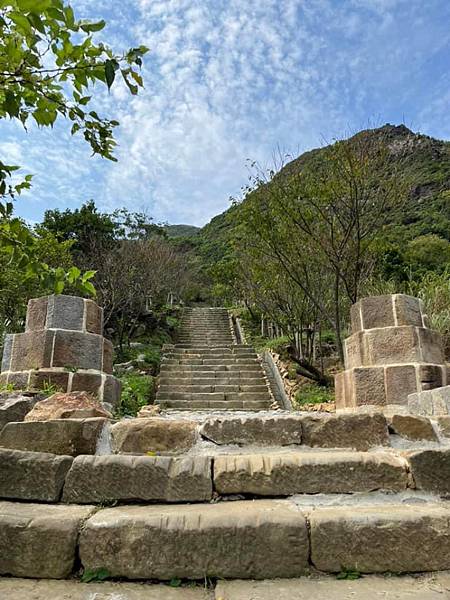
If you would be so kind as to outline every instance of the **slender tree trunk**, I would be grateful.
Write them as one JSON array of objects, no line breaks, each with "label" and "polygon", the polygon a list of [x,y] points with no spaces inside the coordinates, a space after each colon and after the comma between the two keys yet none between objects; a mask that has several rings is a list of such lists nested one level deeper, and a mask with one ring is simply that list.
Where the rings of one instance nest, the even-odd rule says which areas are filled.
[{"label": "slender tree trunk", "polygon": [[336,344],[339,357],[343,365],[344,363],[344,351],[342,338],[341,327],[340,297],[339,288],[340,278],[338,273],[336,271],[335,275],[334,296],[335,322],[334,326],[336,337]]}]

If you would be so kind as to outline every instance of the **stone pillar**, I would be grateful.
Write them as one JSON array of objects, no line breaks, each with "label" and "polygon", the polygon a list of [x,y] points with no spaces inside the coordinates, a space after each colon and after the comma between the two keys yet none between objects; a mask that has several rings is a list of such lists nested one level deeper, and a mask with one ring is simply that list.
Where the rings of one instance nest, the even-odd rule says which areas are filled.
[{"label": "stone pillar", "polygon": [[41,389],[46,383],[52,385],[63,391],[86,391],[98,397],[99,400],[117,406],[120,400],[121,384],[113,375],[113,350],[112,343],[103,337],[103,311],[94,301],[73,296],[61,295],[53,295],[30,300],[28,304],[25,333],[7,335],[5,340],[0,378],[0,384],[12,384],[18,389]]},{"label": "stone pillar", "polygon": [[448,377],[442,343],[440,334],[428,328],[427,321],[422,302],[416,298],[400,294],[364,298],[351,307],[351,321],[352,335],[345,340],[345,371],[336,375],[336,406],[338,410],[355,410],[364,407],[378,408],[393,405],[407,407],[409,394],[446,385]]}]

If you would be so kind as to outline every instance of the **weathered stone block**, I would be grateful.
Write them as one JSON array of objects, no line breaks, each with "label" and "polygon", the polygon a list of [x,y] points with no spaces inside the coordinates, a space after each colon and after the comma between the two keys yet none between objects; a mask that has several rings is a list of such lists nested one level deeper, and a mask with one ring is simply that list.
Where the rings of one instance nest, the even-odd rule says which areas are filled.
[{"label": "weathered stone block", "polygon": [[375,490],[398,491],[406,489],[408,481],[405,460],[387,453],[347,452],[334,452],[330,453],[295,451],[287,453],[233,455],[215,456],[214,461],[214,488],[221,494],[250,494],[258,496],[284,496],[296,494],[322,494],[365,492],[370,492]]},{"label": "weathered stone block", "polygon": [[94,369],[100,371],[102,367],[103,339],[101,336],[94,334],[87,334],[79,332],[69,331],[57,330],[55,339],[52,366],[57,367],[63,367],[68,366],[81,369]]},{"label": "weathered stone block", "polygon": [[14,390],[22,390],[24,391],[29,389],[29,380],[31,371],[21,371],[23,372],[7,373],[7,379],[8,385],[12,386]]},{"label": "weathered stone block", "polygon": [[386,369],[385,381],[386,395],[386,404],[399,404],[406,405],[408,400],[408,395],[417,391],[416,368],[412,365],[406,365],[404,366],[388,366]]},{"label": "weathered stone block", "polygon": [[59,419],[81,419],[101,417],[104,418],[112,418],[112,415],[105,410],[99,401],[95,399],[87,393],[83,392],[69,392],[57,393],[36,403],[33,408],[25,417],[25,421],[45,421]]},{"label": "weathered stone block", "polygon": [[103,331],[103,310],[93,301],[88,299],[83,302],[85,302],[86,320],[86,332],[102,335]]},{"label": "weathered stone block", "polygon": [[363,573],[439,571],[450,568],[450,509],[437,505],[417,505],[412,506],[391,504],[387,506],[328,508],[317,509],[309,514],[311,534],[311,561],[318,570],[328,572],[340,572],[344,570],[355,570]]},{"label": "weathered stone block", "polygon": [[367,365],[369,364],[366,346],[365,335],[363,332],[358,332],[347,338],[344,343],[345,355],[345,364],[347,369]]},{"label": "weathered stone block", "polygon": [[434,441],[438,441],[437,436],[429,419],[420,416],[404,415],[393,415],[390,421],[389,429],[393,433],[414,441],[423,440]]},{"label": "weathered stone block", "polygon": [[211,418],[204,422],[200,429],[201,436],[221,445],[235,444],[242,445],[274,445],[283,446],[297,444],[301,444],[302,432],[302,417],[294,416],[283,417],[242,417],[238,418],[226,417]]},{"label": "weathered stone block", "polygon": [[141,501],[184,502],[207,501],[212,498],[211,459],[205,456],[185,457],[180,458],[118,455],[105,456],[80,456],[76,458],[66,480],[63,501],[71,503],[95,503],[109,501]]},{"label": "weathered stone block", "polygon": [[44,330],[42,331],[31,331],[26,333],[14,334],[10,371],[23,371],[43,368],[51,366],[51,362],[53,343],[54,332]]},{"label": "weathered stone block", "polygon": [[419,377],[421,385],[422,390],[432,389],[443,385],[443,367],[439,365],[419,365]]},{"label": "weathered stone block", "polygon": [[65,478],[72,464],[72,457],[66,456],[58,456],[46,453],[17,451],[19,450],[0,449],[0,497],[8,499],[29,500],[48,502],[59,502]]},{"label": "weathered stone block", "polygon": [[444,437],[449,437],[450,439],[450,413],[449,415],[436,417],[437,422],[439,429],[441,433]]},{"label": "weathered stone block", "polygon": [[397,323],[399,326],[406,325],[410,325],[418,327],[423,327],[423,324],[421,310],[421,304],[419,299],[414,297],[402,294],[396,294],[394,297],[394,306],[397,319]]},{"label": "weathered stone block", "polygon": [[26,415],[41,398],[38,396],[26,396],[16,392],[11,392],[13,393],[0,394],[0,430],[9,422],[16,422],[23,421]]},{"label": "weathered stone block", "polygon": [[393,297],[390,295],[384,295],[364,298],[359,301],[362,319],[362,329],[369,329],[381,327],[387,327],[396,325],[394,317],[393,304]]},{"label": "weathered stone block", "polygon": [[114,353],[113,348],[113,344],[109,340],[105,339],[103,341],[103,354],[102,369],[104,373],[112,374],[113,370],[113,355]]},{"label": "weathered stone block", "polygon": [[443,348],[442,338],[440,334],[430,329],[422,328],[417,329],[419,336],[419,342],[421,347],[422,359],[423,361],[428,363],[443,364],[445,360]]},{"label": "weathered stone block", "polygon": [[346,406],[353,406],[353,399],[349,384],[348,383],[348,371],[343,371],[336,374],[335,377],[335,395],[336,407],[339,409],[343,409],[348,407]]},{"label": "weathered stone block", "polygon": [[67,577],[72,573],[75,563],[78,534],[84,521],[88,518],[92,511],[92,507],[87,507],[56,505],[52,506],[26,503],[0,502],[0,574],[18,577],[25,577],[61,579]]},{"label": "weathered stone block", "polygon": [[166,579],[177,578],[202,579],[206,577],[263,579],[269,577],[292,577],[304,573],[308,568],[309,543],[305,519],[300,511],[293,505],[280,501],[261,500],[253,502],[235,502],[203,505],[155,507],[121,507],[104,510],[90,518],[80,537],[80,557],[84,568],[94,570],[104,567],[113,577]]},{"label": "weathered stone block", "polygon": [[7,423],[0,433],[0,448],[6,448],[37,452],[46,452],[54,454],[75,456],[81,454],[95,454],[99,439],[108,421],[102,417],[82,420],[70,419],[64,419],[45,421]]},{"label": "weathered stone block", "polygon": [[313,447],[342,448],[352,448],[363,451],[379,446],[389,446],[389,436],[387,422],[383,414],[343,414],[341,415],[309,415],[302,418],[303,444]]},{"label": "weathered stone block", "polygon": [[46,328],[72,330],[82,331],[84,324],[84,300],[80,297],[64,295],[54,295],[48,297],[47,319],[46,324]]},{"label": "weathered stone block", "polygon": [[32,299],[28,302],[26,319],[25,330],[26,332],[31,331],[37,331],[42,330],[46,327],[46,323],[48,302],[48,297],[42,297],[40,298]]},{"label": "weathered stone block", "polygon": [[355,406],[372,405],[386,405],[386,400],[384,374],[384,367],[362,367],[354,369],[349,372],[349,376],[352,382]]},{"label": "weathered stone block", "polygon": [[109,403],[115,407],[120,405],[121,392],[122,386],[121,382],[115,377],[111,375],[106,375],[105,380],[103,386],[103,390],[102,401]]},{"label": "weathered stone block", "polygon": [[69,377],[69,371],[57,371],[48,369],[50,370],[31,371],[29,385],[31,389],[41,389],[45,386],[51,385],[62,391],[66,391],[68,387]]},{"label": "weathered stone block", "polygon": [[450,449],[434,449],[432,450],[422,450],[412,453],[409,457],[410,467],[416,486],[418,489],[434,493],[444,496],[450,496]]},{"label": "weathered stone block", "polygon": [[419,341],[416,328],[407,326],[401,327],[387,327],[373,330],[365,333],[366,338],[370,363],[373,365],[382,365],[396,363],[403,363],[420,362],[421,356]]},{"label": "weathered stone block", "polygon": [[73,373],[72,381],[71,390],[76,391],[85,391],[95,396],[98,396],[101,390],[102,382],[102,377],[101,373],[79,372]]},{"label": "weathered stone block", "polygon": [[352,305],[350,310],[351,324],[351,330],[353,334],[362,330],[361,307],[359,302]]},{"label": "weathered stone block", "polygon": [[111,428],[113,450],[118,453],[136,453],[144,454],[148,452],[159,452],[172,453],[183,452],[190,449],[197,442],[197,423],[183,420],[171,420],[159,418],[139,418],[121,421]]},{"label": "weathered stone block", "polygon": [[13,339],[13,335],[7,334],[4,340],[2,360],[2,364],[1,369],[3,371],[9,371],[11,362],[12,352]]}]

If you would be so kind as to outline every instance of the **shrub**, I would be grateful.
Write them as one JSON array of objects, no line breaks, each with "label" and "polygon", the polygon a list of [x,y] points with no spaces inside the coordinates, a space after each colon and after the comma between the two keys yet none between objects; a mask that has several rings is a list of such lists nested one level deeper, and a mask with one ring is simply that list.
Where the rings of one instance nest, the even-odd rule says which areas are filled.
[{"label": "shrub", "polygon": [[307,384],[303,386],[296,392],[295,399],[296,404],[300,405],[309,404],[313,404],[333,402],[335,399],[334,389],[321,386],[311,383],[313,384]]},{"label": "shrub", "polygon": [[153,401],[154,395],[155,382],[154,377],[130,373],[121,376],[122,388],[121,403],[118,412],[118,416],[136,416],[140,409]]}]

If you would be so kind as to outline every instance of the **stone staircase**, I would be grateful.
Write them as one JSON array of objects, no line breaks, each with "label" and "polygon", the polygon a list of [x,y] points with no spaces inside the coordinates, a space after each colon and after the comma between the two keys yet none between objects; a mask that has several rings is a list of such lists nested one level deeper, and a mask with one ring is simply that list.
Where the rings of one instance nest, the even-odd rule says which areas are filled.
[{"label": "stone staircase", "polygon": [[[166,350],[157,400],[162,410],[158,416],[111,421],[105,418],[6,423],[0,432],[0,576],[63,579],[86,573],[104,578],[134,580],[196,580],[300,578],[310,574],[363,573],[408,573],[450,570],[450,428],[440,428],[442,421],[411,415],[387,416],[381,413],[319,414],[268,410],[272,400],[260,362],[252,349],[235,343],[228,315],[223,309],[194,309],[185,311],[179,343]],[[236,599],[223,590],[226,582],[218,582],[215,598]],[[315,597],[310,585],[298,598]],[[274,587],[270,598],[282,597]]]},{"label": "stone staircase", "polygon": [[273,402],[270,390],[261,362],[253,348],[236,344],[228,311],[221,308],[195,308],[184,309],[177,344],[167,347],[161,366],[160,381],[155,403],[166,409],[189,410],[268,410]]}]

